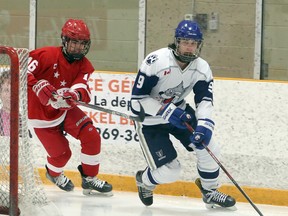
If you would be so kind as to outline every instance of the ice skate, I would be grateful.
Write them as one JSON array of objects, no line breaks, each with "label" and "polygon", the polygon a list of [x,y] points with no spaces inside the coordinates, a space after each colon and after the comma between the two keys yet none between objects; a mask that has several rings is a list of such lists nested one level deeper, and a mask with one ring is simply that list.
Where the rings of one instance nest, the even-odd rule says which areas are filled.
[{"label": "ice skate", "polygon": [[83,170],[81,164],[80,166],[79,164],[78,169],[81,175],[82,180],[82,184],[81,185],[83,189],[83,194],[87,196],[93,196],[98,195],[111,196],[113,195],[112,190],[112,185],[108,183],[105,181],[101,180],[96,177],[93,177],[87,176],[83,174]]},{"label": "ice skate", "polygon": [[57,186],[61,189],[68,192],[71,191],[73,191],[74,187],[74,185],[70,179],[65,176],[63,172],[58,176],[56,177],[51,176],[49,173],[47,166],[46,167],[46,178],[48,179]]},{"label": "ice skate", "polygon": [[138,194],[140,199],[144,205],[149,206],[153,204],[153,191],[155,188],[155,186],[147,186],[143,183],[142,178],[143,172],[145,171],[138,171],[136,174],[136,182],[138,190]]},{"label": "ice skate", "polygon": [[212,190],[207,190],[203,189],[201,183],[200,178],[197,178],[195,182],[195,183],[199,188],[202,194],[202,196],[203,200],[206,205],[206,208],[210,209],[212,208],[222,207],[231,210],[236,210],[235,204],[236,202],[234,198],[230,196],[220,192],[216,189]]}]

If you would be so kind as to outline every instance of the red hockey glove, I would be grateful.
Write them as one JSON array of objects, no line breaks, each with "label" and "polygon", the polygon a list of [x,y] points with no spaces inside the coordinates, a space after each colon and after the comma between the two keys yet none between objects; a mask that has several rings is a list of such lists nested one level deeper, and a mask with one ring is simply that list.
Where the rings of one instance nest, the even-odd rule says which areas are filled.
[{"label": "red hockey glove", "polygon": [[32,89],[35,93],[39,99],[42,105],[43,104],[45,106],[49,105],[52,102],[50,101],[55,101],[54,94],[56,94],[57,91],[54,86],[53,86],[46,80],[39,80],[32,88]]},{"label": "red hockey glove", "polygon": [[78,91],[76,90],[70,90],[68,91],[63,93],[63,98],[66,100],[67,104],[71,106],[72,107],[74,107],[80,99],[80,95]]}]

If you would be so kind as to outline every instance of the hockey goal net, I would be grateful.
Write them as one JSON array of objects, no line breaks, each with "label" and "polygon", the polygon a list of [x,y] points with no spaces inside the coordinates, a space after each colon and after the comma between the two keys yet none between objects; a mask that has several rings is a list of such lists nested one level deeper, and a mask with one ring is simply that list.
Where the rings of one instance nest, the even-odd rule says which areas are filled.
[{"label": "hockey goal net", "polygon": [[39,215],[62,215],[56,207],[47,197],[38,172],[38,169],[34,167],[33,148],[33,144],[29,141],[29,137],[27,121],[27,66],[29,53],[28,49],[20,48],[14,48],[0,45],[0,215]]}]

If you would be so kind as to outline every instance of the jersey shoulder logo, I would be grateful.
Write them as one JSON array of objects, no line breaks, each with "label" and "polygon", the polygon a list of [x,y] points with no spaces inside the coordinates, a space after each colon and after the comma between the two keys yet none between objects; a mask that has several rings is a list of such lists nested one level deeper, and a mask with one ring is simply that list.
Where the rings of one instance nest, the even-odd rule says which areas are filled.
[{"label": "jersey shoulder logo", "polygon": [[157,61],[158,60],[158,56],[155,54],[151,54],[153,55],[148,56],[146,62],[149,66],[150,65]]},{"label": "jersey shoulder logo", "polygon": [[171,70],[169,69],[164,71],[164,76],[165,76],[171,73]]}]

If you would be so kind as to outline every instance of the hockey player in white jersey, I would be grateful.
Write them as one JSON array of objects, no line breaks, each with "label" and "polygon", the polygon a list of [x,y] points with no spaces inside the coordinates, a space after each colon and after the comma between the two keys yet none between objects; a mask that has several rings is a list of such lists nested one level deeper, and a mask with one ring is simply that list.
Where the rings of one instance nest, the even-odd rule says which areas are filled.
[{"label": "hockey player in white jersey", "polygon": [[[145,58],[140,67],[132,90],[131,107],[133,113],[139,114],[139,101],[145,110],[146,116],[143,123],[135,122],[136,130],[139,136],[140,145],[148,165],[145,169],[137,172],[136,177],[139,197],[145,206],[153,205],[153,191],[157,185],[174,182],[179,179],[181,166],[177,158],[177,153],[168,135],[171,135],[178,139],[189,152],[194,151],[197,158],[197,168],[199,176],[195,182],[201,191],[203,199],[207,207],[212,207],[216,205],[227,208],[234,208],[236,202],[234,198],[218,191],[219,166],[208,153],[201,143],[207,144],[216,157],[219,157],[220,153],[219,145],[213,140],[212,135],[214,127],[214,123],[212,119],[213,101],[213,76],[208,63],[203,58],[199,57],[203,43],[203,36],[198,24],[194,21],[190,20],[183,20],[178,25],[175,31],[174,43],[168,45],[168,47],[157,50],[151,53]],[[194,94],[195,110],[185,101],[185,97],[190,94]],[[195,130],[193,134],[188,130],[185,122],[191,125]]]}]

